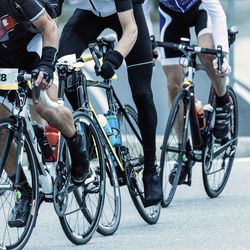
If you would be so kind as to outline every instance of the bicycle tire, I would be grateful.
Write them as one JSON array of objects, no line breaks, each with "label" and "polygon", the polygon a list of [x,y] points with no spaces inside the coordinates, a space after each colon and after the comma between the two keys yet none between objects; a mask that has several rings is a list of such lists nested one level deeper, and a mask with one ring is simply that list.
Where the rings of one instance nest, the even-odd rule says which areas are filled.
[{"label": "bicycle tire", "polygon": [[[179,119],[184,119],[184,115],[177,115],[181,107],[185,107],[186,95],[186,91],[180,91],[177,95],[171,108],[166,127],[164,135],[163,143],[161,148],[160,167],[160,175],[162,180],[163,194],[162,207],[168,207],[173,199],[175,194],[180,176],[182,165],[182,160],[183,154],[180,149],[185,148],[186,140],[183,126],[180,126],[178,129],[180,135],[182,135],[182,143],[180,146],[176,134],[177,127],[176,126],[176,119],[181,120]],[[169,176],[171,172],[175,167],[175,173],[174,178],[172,181],[172,185],[169,181]],[[182,124],[185,124],[184,120],[183,122]]]},{"label": "bicycle tire", "polygon": [[[86,244],[92,237],[97,228],[101,215],[104,201],[105,191],[105,165],[103,155],[102,143],[101,143],[98,132],[91,118],[86,113],[77,111],[73,113],[74,121],[77,129],[81,129],[85,133],[86,137],[88,152],[90,163],[90,168],[94,177],[94,180],[88,184],[77,188],[73,188],[68,194],[68,205],[64,215],[59,217],[61,225],[65,234],[71,242],[77,245]],[[70,158],[70,154],[64,139],[62,142],[62,150],[60,150],[59,161],[63,161],[66,153],[69,160]],[[68,165],[67,161],[65,165]],[[66,166],[67,169],[70,166]]]},{"label": "bicycle tire", "polygon": [[121,199],[120,188],[117,176],[113,159],[109,149],[109,147],[104,141],[104,155],[106,166],[106,177],[105,198],[102,213],[97,230],[97,232],[103,235],[104,236],[108,236],[114,234],[118,228],[119,224],[120,224],[121,214]]},{"label": "bicycle tire", "polygon": [[[122,146],[124,146],[128,149],[128,153],[123,160],[127,185],[130,195],[137,210],[143,219],[149,224],[154,224],[158,221],[160,214],[160,204],[158,205],[152,206],[145,208],[143,204],[144,198],[144,188],[142,179],[143,173],[143,148],[141,143],[137,137],[136,137],[123,112],[120,110],[118,113],[118,118],[119,124],[122,143]],[[138,126],[138,116],[136,111],[129,105],[124,105],[127,114],[138,134],[141,134]]]},{"label": "bicycle tire", "polygon": [[211,158],[215,151],[218,150],[221,145],[217,140],[213,138],[212,134],[209,136],[207,145],[204,151],[202,166],[202,170],[203,182],[205,190],[207,194],[210,198],[215,198],[219,196],[224,189],[229,178],[231,171],[236,151],[237,144],[238,130],[238,108],[237,99],[235,94],[232,88],[228,85],[227,90],[232,102],[232,114],[230,124],[231,128],[229,134],[229,140],[237,139],[227,149],[220,154],[216,158],[211,160]]},{"label": "bicycle tire", "polygon": [[[0,243],[8,249],[20,249],[24,247],[28,241],[35,225],[39,203],[38,200],[38,178],[37,173],[36,162],[32,148],[32,144],[28,139],[28,133],[25,129],[23,138],[24,148],[21,166],[32,189],[32,197],[29,216],[25,227],[20,228],[12,227],[8,226],[8,219],[13,208],[15,204],[17,194],[13,187],[13,184],[7,176],[5,170],[0,171],[0,190],[1,194],[0,199],[0,220],[1,224],[0,229]],[[15,122],[10,118],[0,118],[0,127],[1,141],[3,138],[3,132],[11,137],[6,139],[7,135],[4,140],[8,140],[8,144],[12,146],[4,153],[8,157],[16,157],[10,152],[14,144],[16,144],[17,139],[15,137],[15,130],[14,126]],[[1,161],[5,157],[1,153]]]}]

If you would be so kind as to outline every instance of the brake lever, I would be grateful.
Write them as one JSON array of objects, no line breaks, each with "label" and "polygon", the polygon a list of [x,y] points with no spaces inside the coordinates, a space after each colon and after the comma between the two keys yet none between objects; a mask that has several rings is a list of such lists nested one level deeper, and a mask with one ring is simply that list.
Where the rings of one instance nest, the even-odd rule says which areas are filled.
[{"label": "brake lever", "polygon": [[222,49],[222,47],[223,46],[219,45],[217,47],[217,52],[216,56],[218,60],[218,71],[220,75],[222,72],[222,66],[224,57]]},{"label": "brake lever", "polygon": [[90,51],[92,56],[95,63],[95,71],[97,76],[100,75],[101,70],[101,66],[98,58],[100,54],[98,53],[97,52],[96,47],[95,49],[95,45],[94,43],[90,43],[88,47]]},{"label": "brake lever", "polygon": [[31,76],[32,74],[32,78],[34,82],[35,99],[35,104],[38,104],[40,95],[40,90],[39,86],[36,86],[36,82],[39,72],[38,68],[37,70],[36,68],[34,71],[33,69]]}]

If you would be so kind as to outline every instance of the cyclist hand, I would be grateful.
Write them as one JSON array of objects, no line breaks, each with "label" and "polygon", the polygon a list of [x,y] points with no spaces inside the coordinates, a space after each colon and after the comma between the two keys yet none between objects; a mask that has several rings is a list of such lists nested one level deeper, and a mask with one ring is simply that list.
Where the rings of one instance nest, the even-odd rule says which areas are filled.
[{"label": "cyclist hand", "polygon": [[222,78],[224,78],[224,77],[229,75],[231,72],[231,67],[228,63],[227,59],[224,57],[221,71],[223,72],[219,73],[218,68],[218,60],[217,58],[213,60],[213,63],[214,69],[216,73],[216,75]]},{"label": "cyclist hand", "polygon": [[50,66],[45,65],[41,65],[40,67],[39,65],[39,74],[36,83],[40,88],[40,89],[45,90],[51,87],[51,85],[53,81],[53,71]]},{"label": "cyclist hand", "polygon": [[115,71],[115,69],[118,69],[121,65],[123,61],[123,56],[116,50],[112,50],[114,51],[107,52],[103,60],[103,66],[102,64],[100,75],[105,79],[109,79],[114,75]]},{"label": "cyclist hand", "polygon": [[152,54],[153,52],[153,66],[154,66],[157,59],[159,58],[160,54],[159,50],[155,48],[155,50],[154,48]]}]

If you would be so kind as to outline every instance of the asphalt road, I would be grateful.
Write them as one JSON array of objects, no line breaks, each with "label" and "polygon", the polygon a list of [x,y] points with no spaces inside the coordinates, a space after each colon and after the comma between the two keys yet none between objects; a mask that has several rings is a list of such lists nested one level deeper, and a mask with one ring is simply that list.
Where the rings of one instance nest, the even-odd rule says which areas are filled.
[{"label": "asphalt road", "polygon": [[76,246],[71,244],[67,239],[62,230],[58,219],[53,209],[53,205],[44,203],[41,206],[36,227],[25,249],[29,250],[80,249],[96,250],[103,249],[113,250],[124,249],[138,250],[145,249],[190,249],[194,250],[207,249],[225,249],[229,250],[244,249],[250,249],[249,237],[250,233],[250,191],[249,187],[250,169],[250,158],[236,160],[227,185],[222,194],[217,199],[210,199],[205,193],[202,182],[201,172],[201,168],[199,164],[195,165],[193,169],[193,182],[191,187],[181,186],[178,188],[170,207],[162,209],[160,218],[157,224],[151,226],[145,223],[141,218],[133,205],[128,193],[126,187],[121,188],[122,194],[122,216],[120,225],[117,232],[113,236],[105,237],[95,233],[93,238],[84,246]]}]

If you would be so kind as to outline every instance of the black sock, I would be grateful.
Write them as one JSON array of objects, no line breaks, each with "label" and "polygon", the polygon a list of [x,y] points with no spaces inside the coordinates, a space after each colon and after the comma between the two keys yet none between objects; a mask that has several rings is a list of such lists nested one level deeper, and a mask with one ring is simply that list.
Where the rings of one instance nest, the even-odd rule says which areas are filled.
[{"label": "black sock", "polygon": [[216,94],[216,106],[218,107],[222,107],[226,105],[230,101],[228,93],[227,92],[222,96],[221,97]]},{"label": "black sock", "polygon": [[145,168],[152,168],[155,164],[156,157],[155,154],[155,149],[144,149],[144,164]]}]

